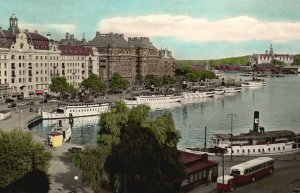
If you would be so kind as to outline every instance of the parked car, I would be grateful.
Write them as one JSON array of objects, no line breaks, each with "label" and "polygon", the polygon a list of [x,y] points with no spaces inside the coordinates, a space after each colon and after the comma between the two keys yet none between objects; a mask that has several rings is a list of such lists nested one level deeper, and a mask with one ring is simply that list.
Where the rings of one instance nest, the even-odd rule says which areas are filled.
[{"label": "parked car", "polygon": [[45,99],[39,102],[41,103],[39,104],[48,103],[48,101],[49,100]]},{"label": "parked car", "polygon": [[35,105],[35,102],[33,101],[29,101],[31,102],[26,103],[26,105]]},{"label": "parked car", "polygon": [[11,103],[15,102],[15,100],[10,98],[6,98],[5,101],[5,103]]},{"label": "parked car", "polygon": [[16,103],[14,102],[10,103],[8,103],[8,108],[12,108],[16,107]]}]

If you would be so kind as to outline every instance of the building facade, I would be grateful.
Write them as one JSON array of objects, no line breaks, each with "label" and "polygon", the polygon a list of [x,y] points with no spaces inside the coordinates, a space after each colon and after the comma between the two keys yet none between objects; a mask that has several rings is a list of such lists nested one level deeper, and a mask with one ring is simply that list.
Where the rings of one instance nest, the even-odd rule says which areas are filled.
[{"label": "building facade", "polygon": [[269,52],[267,49],[264,54],[254,54],[252,55],[254,56],[250,57],[250,61],[252,65],[256,64],[268,64],[272,63],[273,60],[276,60],[281,61],[288,65],[290,65],[294,62],[293,55],[287,54],[278,54],[274,53],[274,51],[271,44]]},{"label": "building facade", "polygon": [[153,74],[159,76],[175,76],[175,60],[172,56],[170,51],[166,50],[159,50],[153,46],[149,38],[145,37],[138,37],[128,38],[128,41],[126,41],[123,34],[112,33],[104,34],[99,33],[101,32],[96,32],[95,38],[88,43],[91,45],[97,47],[100,57],[99,61],[100,63],[100,76],[107,80],[111,78],[114,73],[119,73],[122,77],[126,79],[131,83],[136,83],[143,80],[148,74]]},{"label": "building facade", "polygon": [[72,45],[56,44],[51,38],[50,32],[45,38],[35,30],[33,34],[27,30],[20,30],[18,27],[18,20],[14,14],[10,17],[10,26],[8,30],[4,30],[0,27],[0,85],[7,85],[10,89],[12,97],[16,96],[27,97],[46,93],[50,93],[49,87],[52,78],[59,76],[65,76],[68,82],[76,87],[79,86],[83,79],[88,78],[91,73],[99,74],[99,55],[96,49],[90,46],[80,45]]}]

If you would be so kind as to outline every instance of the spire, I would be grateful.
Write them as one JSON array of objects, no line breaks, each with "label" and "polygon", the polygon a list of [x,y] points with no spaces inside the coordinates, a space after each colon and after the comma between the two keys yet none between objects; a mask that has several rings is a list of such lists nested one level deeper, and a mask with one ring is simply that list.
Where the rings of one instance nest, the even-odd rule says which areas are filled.
[{"label": "spire", "polygon": [[273,56],[274,54],[272,46],[272,45],[271,43],[270,50],[270,55]]},{"label": "spire", "polygon": [[18,33],[20,32],[18,26],[18,19],[14,13],[13,13],[9,19],[9,27],[8,31],[9,30],[14,34]]},{"label": "spire", "polygon": [[86,43],[84,42],[86,42],[85,33],[83,31],[83,35],[82,42]]}]

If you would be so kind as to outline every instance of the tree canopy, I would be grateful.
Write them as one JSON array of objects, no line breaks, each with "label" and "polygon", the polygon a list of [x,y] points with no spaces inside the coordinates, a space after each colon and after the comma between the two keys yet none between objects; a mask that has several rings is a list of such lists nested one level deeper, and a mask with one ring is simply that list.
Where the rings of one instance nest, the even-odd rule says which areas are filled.
[{"label": "tree canopy", "polygon": [[138,193],[142,192],[147,193],[159,193],[172,192],[172,184],[170,182],[176,177],[184,175],[182,163],[179,160],[179,154],[177,146],[180,136],[174,125],[173,119],[171,114],[167,113],[153,120],[149,118],[150,107],[143,105],[128,109],[123,102],[118,102],[111,112],[103,115],[100,120],[100,125],[99,136],[97,146],[88,148],[74,157],[75,164],[83,170],[83,175],[85,179],[94,189],[99,190],[106,184],[112,191],[123,192]]},{"label": "tree canopy", "polygon": [[195,82],[201,80],[214,78],[216,77],[214,72],[204,69],[193,69],[190,65],[186,64],[181,64],[183,65],[180,65],[177,71],[178,74],[186,77],[188,81]]},{"label": "tree canopy", "polygon": [[[0,191],[10,186],[9,190],[21,187],[11,187],[12,185],[19,186],[21,182],[20,181],[22,178],[26,181],[30,181],[31,177],[38,176],[47,176],[47,171],[49,167],[49,163],[51,158],[51,153],[46,151],[43,145],[33,142],[32,134],[28,132],[23,132],[16,129],[10,132],[4,132],[0,130]],[[49,187],[49,180],[47,184],[44,185]],[[40,192],[31,190],[30,192]],[[36,184],[35,187],[40,186]],[[27,192],[25,191],[18,191],[21,192]],[[29,184],[26,185],[29,186]]]},{"label": "tree canopy", "polygon": [[296,54],[295,56],[294,54],[294,60],[293,64],[296,65],[300,65],[300,54]]},{"label": "tree canopy", "polygon": [[173,84],[176,83],[176,79],[174,77],[168,76],[164,76],[160,77],[152,74],[150,74],[146,76],[145,79],[146,88],[151,88],[152,85],[156,86],[154,87],[159,87],[163,85]]},{"label": "tree canopy", "polygon": [[116,73],[114,73],[111,79],[111,89],[113,92],[117,92],[128,88],[129,83],[126,79],[122,78],[122,76],[120,74]]},{"label": "tree canopy", "polygon": [[81,84],[83,87],[91,92],[93,92],[100,93],[105,91],[106,89],[106,85],[104,81],[98,76],[96,74],[92,74],[89,78],[83,80]]},{"label": "tree canopy", "polygon": [[56,77],[52,79],[52,83],[49,86],[50,90],[53,92],[59,93],[61,94],[69,92],[74,92],[76,90],[75,87],[67,82],[66,77]]}]

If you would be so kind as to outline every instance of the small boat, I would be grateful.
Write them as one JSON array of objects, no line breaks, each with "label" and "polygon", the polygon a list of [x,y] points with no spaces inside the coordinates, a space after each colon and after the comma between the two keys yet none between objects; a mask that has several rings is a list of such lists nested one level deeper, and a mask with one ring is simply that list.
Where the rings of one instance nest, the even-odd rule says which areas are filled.
[{"label": "small boat", "polygon": [[227,87],[225,88],[224,89],[225,93],[238,93],[242,91],[242,88],[240,87]]},{"label": "small boat", "polygon": [[164,104],[169,103],[180,102],[182,98],[180,95],[153,95],[149,96],[137,96],[132,99],[129,99],[123,100],[126,105],[129,106],[134,106],[142,104],[150,105],[153,104]]},{"label": "small boat", "polygon": [[240,85],[243,87],[260,87],[266,85],[266,82],[264,81],[247,81],[243,83]]},{"label": "small boat", "polygon": [[182,97],[185,99],[190,99],[203,98],[212,97],[216,94],[215,93],[214,91],[210,91],[206,92],[207,91],[199,92],[201,91],[197,91],[193,92],[184,92],[182,93]]},{"label": "small boat", "polygon": [[97,116],[103,113],[109,112],[110,110],[110,106],[112,106],[108,103],[76,103],[72,104],[59,104],[58,108],[53,112],[42,112],[42,119],[63,119],[71,117],[75,117],[74,118],[78,117]]},{"label": "small boat", "polygon": [[214,89],[215,96],[216,95],[223,95],[225,93],[225,89],[223,88],[218,88]]}]

